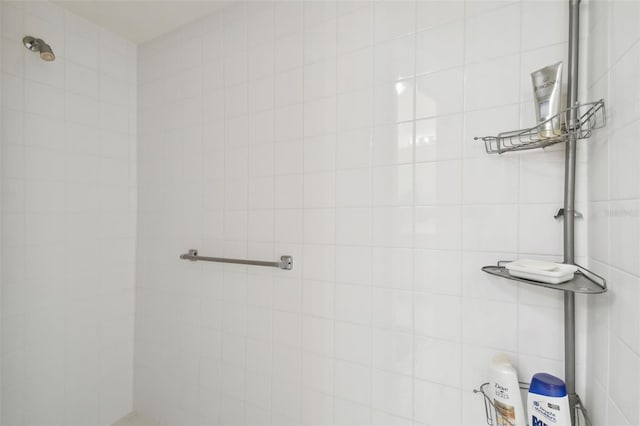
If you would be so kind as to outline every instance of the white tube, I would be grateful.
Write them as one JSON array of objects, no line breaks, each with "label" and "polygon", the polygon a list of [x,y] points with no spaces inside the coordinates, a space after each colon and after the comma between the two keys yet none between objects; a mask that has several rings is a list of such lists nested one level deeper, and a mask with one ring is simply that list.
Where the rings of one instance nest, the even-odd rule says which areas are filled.
[{"label": "white tube", "polygon": [[535,71],[531,75],[535,101],[535,105],[538,128],[539,135],[543,138],[548,138],[562,134],[563,119],[559,114],[561,110],[562,80],[562,61]]}]

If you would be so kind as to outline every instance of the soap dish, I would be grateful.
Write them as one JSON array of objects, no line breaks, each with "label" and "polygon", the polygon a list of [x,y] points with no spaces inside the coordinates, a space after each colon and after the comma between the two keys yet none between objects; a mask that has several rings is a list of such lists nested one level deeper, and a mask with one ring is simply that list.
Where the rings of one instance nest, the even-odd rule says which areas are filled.
[{"label": "soap dish", "polygon": [[570,280],[574,277],[574,273],[579,269],[574,265],[554,263],[552,268],[550,262],[539,262],[540,266],[544,266],[539,268],[537,266],[538,261],[520,260],[504,264],[505,267],[512,276],[530,280],[554,284],[559,284]]}]

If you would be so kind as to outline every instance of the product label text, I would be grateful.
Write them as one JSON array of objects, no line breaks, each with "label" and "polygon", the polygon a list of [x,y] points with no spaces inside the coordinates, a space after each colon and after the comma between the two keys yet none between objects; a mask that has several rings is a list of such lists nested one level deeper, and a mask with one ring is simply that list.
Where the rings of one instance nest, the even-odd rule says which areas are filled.
[{"label": "product label text", "polygon": [[549,426],[541,420],[536,417],[537,416],[532,416],[532,422],[531,426]]}]

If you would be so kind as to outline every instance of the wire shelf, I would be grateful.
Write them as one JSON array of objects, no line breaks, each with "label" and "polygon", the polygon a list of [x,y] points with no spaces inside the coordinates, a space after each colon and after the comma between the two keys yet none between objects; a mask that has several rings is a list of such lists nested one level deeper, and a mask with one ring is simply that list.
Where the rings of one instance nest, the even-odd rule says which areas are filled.
[{"label": "wire shelf", "polygon": [[[489,394],[489,382],[483,384],[477,389],[472,390],[475,393],[480,393],[483,397],[486,420],[487,425],[494,426],[516,426],[513,420],[502,415],[500,409],[497,408]],[[575,426],[580,426],[581,422],[581,417],[584,422],[585,426],[593,426],[584,407],[578,395],[574,395],[577,401],[575,408]],[[529,389],[529,384],[520,382],[520,389],[525,391]]]},{"label": "wire shelf", "polygon": [[[598,101],[576,105],[562,111],[554,116],[530,128],[504,132],[500,133],[496,136],[475,137],[474,140],[482,140],[485,145],[486,152],[491,154],[495,153],[500,154],[507,152],[543,148],[566,141],[571,135],[578,139],[584,139],[590,137],[593,130],[606,126],[606,113],[604,99]],[[559,118],[562,124],[562,129],[547,137],[540,136],[544,132],[550,132],[543,126],[552,121],[556,122]],[[575,115],[578,119],[574,124],[566,125],[572,121],[571,117]]]},{"label": "wire shelf", "polygon": [[530,280],[513,276],[509,272],[504,265],[510,261],[499,261],[497,265],[486,266],[482,267],[483,271],[493,275],[520,282],[536,286],[577,293],[588,294],[595,294],[607,292],[606,280],[602,277],[592,272],[587,269],[577,265],[578,269],[571,280],[558,284],[554,284]]}]

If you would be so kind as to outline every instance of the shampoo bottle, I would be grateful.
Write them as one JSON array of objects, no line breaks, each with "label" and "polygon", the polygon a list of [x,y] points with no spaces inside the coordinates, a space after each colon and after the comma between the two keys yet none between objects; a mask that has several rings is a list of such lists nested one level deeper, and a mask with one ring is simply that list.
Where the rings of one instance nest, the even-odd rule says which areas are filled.
[{"label": "shampoo bottle", "polygon": [[552,375],[545,373],[538,373],[533,376],[529,390],[528,397],[528,416],[531,426],[571,426],[568,398],[565,383],[560,379]]},{"label": "shampoo bottle", "polygon": [[511,364],[507,356],[503,354],[495,356],[492,360],[490,368],[490,387],[491,385],[490,395],[495,407],[497,420],[496,425],[501,426],[526,426],[526,415],[523,407],[516,370]]}]

